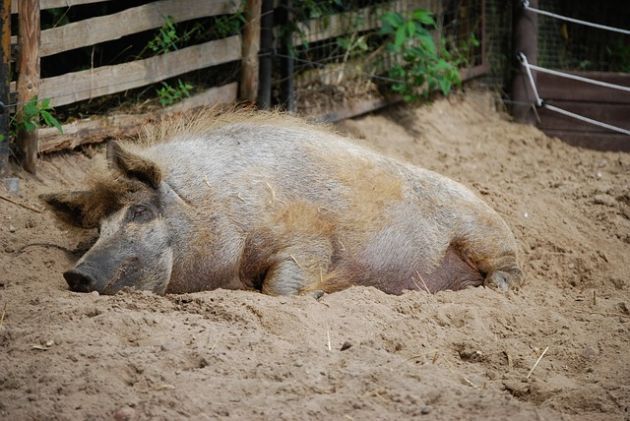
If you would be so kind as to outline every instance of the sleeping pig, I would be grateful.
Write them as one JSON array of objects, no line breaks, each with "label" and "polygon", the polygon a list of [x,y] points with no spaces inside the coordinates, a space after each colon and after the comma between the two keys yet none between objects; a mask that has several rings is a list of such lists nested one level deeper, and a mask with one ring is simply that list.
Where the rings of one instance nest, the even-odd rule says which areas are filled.
[{"label": "sleeping pig", "polygon": [[514,236],[501,217],[466,187],[440,174],[384,156],[318,126],[275,113],[235,113],[204,123],[198,121],[163,140],[142,146],[112,142],[107,149],[107,166],[89,177],[86,190],[46,195],[45,199],[64,219],[82,227],[99,229],[99,240],[64,276],[72,291],[112,294],[127,286],[159,294],[191,292],[218,288],[259,290],[266,294],[279,295],[332,292],[354,285],[372,286],[394,295],[413,288],[434,292],[487,284],[506,289],[521,279]]}]

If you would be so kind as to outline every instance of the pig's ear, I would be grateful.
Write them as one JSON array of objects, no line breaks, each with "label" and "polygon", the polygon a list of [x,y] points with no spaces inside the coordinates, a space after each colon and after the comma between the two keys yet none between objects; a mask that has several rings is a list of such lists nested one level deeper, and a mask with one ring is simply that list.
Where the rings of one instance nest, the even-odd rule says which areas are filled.
[{"label": "pig's ear", "polygon": [[98,227],[100,220],[104,215],[99,206],[94,201],[94,196],[93,192],[87,191],[72,192],[48,194],[41,195],[40,198],[50,205],[60,219],[73,225],[85,228],[93,228]]},{"label": "pig's ear", "polygon": [[146,184],[155,189],[159,187],[162,177],[160,168],[153,162],[130,152],[124,149],[118,142],[113,141],[108,144],[107,151],[107,159],[111,167],[116,169],[129,178],[136,179]]}]

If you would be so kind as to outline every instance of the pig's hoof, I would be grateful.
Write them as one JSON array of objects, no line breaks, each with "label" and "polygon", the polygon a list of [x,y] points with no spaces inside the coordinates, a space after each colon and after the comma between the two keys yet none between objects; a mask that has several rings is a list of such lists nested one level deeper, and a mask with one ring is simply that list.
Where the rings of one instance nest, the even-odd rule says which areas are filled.
[{"label": "pig's hoof", "polygon": [[314,290],[309,293],[309,295],[313,297],[314,299],[319,300],[324,296],[325,292],[322,290]]}]

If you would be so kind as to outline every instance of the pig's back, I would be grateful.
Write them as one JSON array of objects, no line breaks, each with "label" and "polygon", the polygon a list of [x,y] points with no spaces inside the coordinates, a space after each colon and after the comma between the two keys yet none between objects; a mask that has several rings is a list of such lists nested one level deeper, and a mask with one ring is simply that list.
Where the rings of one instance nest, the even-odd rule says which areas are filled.
[{"label": "pig's back", "polygon": [[[397,198],[404,202],[420,200],[432,204],[449,204],[453,198],[482,203],[470,191],[458,183],[436,173],[386,157],[336,134],[315,128],[239,123],[215,130],[202,137],[187,138],[183,136],[170,142],[159,144],[146,149],[145,156],[158,162],[165,170],[167,182],[191,202],[204,201],[211,192],[214,199],[240,207],[244,205],[265,206],[274,201],[283,202],[302,200],[325,205],[335,210],[347,210],[353,200],[370,201],[384,195],[384,199]],[[365,195],[373,191],[373,197],[352,198],[357,194]]]}]

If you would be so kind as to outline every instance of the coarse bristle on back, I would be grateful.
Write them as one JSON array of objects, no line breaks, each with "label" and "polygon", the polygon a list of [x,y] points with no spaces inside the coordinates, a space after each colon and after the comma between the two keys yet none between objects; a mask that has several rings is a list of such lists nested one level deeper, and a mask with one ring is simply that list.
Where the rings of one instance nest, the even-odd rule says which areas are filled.
[{"label": "coarse bristle on back", "polygon": [[178,113],[162,119],[156,123],[147,125],[136,143],[140,147],[147,146],[158,143],[168,142],[179,139],[198,137],[212,132],[218,129],[229,125],[241,123],[268,125],[275,125],[287,128],[307,128],[329,132],[334,132],[331,127],[322,123],[310,122],[302,118],[291,115],[285,112],[274,110],[258,110],[253,107],[241,106],[216,106],[200,108],[186,112]]}]

